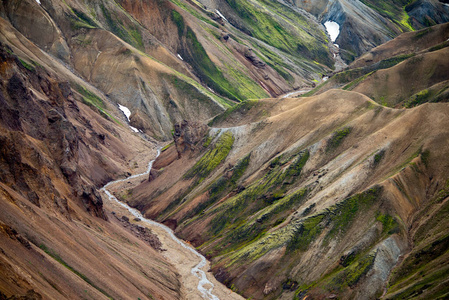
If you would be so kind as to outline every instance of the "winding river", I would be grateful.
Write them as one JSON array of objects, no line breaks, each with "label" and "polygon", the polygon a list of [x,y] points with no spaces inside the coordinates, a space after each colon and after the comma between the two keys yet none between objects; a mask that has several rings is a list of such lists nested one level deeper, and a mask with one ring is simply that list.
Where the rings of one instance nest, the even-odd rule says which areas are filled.
[{"label": "winding river", "polygon": [[[202,269],[207,263],[206,258],[199,253],[193,248],[177,238],[173,232],[170,228],[164,225],[143,217],[143,215],[136,209],[130,207],[125,203],[118,200],[108,189],[111,185],[131,179],[146,175],[150,173],[154,160],[151,160],[149,164],[147,169],[144,173],[133,175],[124,179],[112,181],[107,184],[101,189],[109,198],[109,200],[117,202],[120,205],[128,210],[131,214],[137,218],[141,219],[141,221],[148,224],[152,226],[156,226],[162,229],[169,234],[170,237],[179,245],[192,253],[200,259],[199,263],[191,269],[191,273],[200,280],[199,281],[197,288],[202,295],[204,299],[213,300],[220,300],[217,296],[212,293],[214,286],[212,282],[208,280],[206,274]],[[158,149],[156,159],[160,154],[160,149]]]}]

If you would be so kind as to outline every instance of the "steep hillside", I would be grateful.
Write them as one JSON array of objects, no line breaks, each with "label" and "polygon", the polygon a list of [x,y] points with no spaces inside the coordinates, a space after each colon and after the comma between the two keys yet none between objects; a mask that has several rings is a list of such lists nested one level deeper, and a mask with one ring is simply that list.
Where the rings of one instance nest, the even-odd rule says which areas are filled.
[{"label": "steep hillside", "polygon": [[[0,150],[0,199],[1,203],[0,218],[0,298],[21,297],[25,299],[70,299],[83,298],[96,299],[153,296],[159,298],[180,298],[183,293],[176,270],[167,262],[158,251],[123,228],[115,218],[104,211],[102,199],[97,189],[112,178],[123,175],[135,168],[145,168],[146,156],[154,146],[135,134],[119,119],[101,110],[111,105],[104,99],[95,96],[87,85],[83,87],[72,84],[28,57],[18,57],[12,48],[2,44],[0,48],[1,65],[0,72]],[[29,52],[36,50],[30,47]]]},{"label": "steep hillside", "polygon": [[[21,1],[4,5],[4,16],[27,38],[34,42],[44,51],[49,51],[49,55],[61,58],[59,52],[64,50],[65,56],[71,59],[62,61],[67,67],[64,73],[71,72],[92,84],[112,101],[129,107],[132,113],[131,120],[133,126],[156,138],[165,139],[169,136],[172,128],[172,122],[187,117],[206,119],[223,110],[223,105],[229,105],[226,101],[208,91],[190,77],[187,68],[178,62],[179,60],[157,43],[145,54],[140,50],[145,50],[132,37],[131,32],[137,35],[138,23],[127,17],[128,27],[113,27],[110,31],[119,30],[115,35],[101,27],[112,28],[113,24],[108,10],[102,5],[98,4],[99,18],[106,25],[101,25],[100,21],[95,21],[80,9],[87,8],[60,2],[50,3],[43,2],[44,9],[34,1]],[[45,32],[49,36],[53,36],[56,41],[63,41],[65,47],[41,45],[42,41],[36,33],[28,28],[33,28],[38,32]],[[3,33],[18,35],[4,20]],[[113,19],[118,22],[127,16],[120,9],[121,19]],[[41,60],[42,53],[36,53],[34,60]],[[40,18],[30,18],[34,14],[41,16]],[[45,24],[34,24],[36,19]],[[145,42],[151,43],[149,35]],[[72,73],[66,76],[73,77]],[[17,48],[22,47],[16,43]],[[53,57],[47,59],[54,61]]]},{"label": "steep hillside", "polygon": [[[381,3],[374,1],[298,1],[294,3],[273,1],[166,1],[112,1],[106,0],[90,2],[51,0],[23,0],[19,1],[4,1],[0,6],[0,17],[42,50],[63,63],[78,76],[93,85],[112,101],[130,108],[132,125],[158,140],[170,140],[173,124],[185,119],[207,120],[238,101],[278,96],[299,88],[313,86],[334,69],[339,50],[333,45],[322,24],[330,20],[338,23],[340,32],[335,42],[341,47],[340,55],[347,61],[351,61],[366,51],[393,38],[402,32],[448,21],[449,7],[435,0],[405,2],[389,1]],[[6,32],[12,29],[3,27]]]},{"label": "steep hillside", "polygon": [[[149,161],[156,156],[156,143],[127,124],[128,120],[112,101],[91,85],[75,75],[70,68],[46,54],[2,20],[1,40],[5,42],[0,44],[0,141],[0,207],[0,299],[7,299],[188,299],[192,296],[201,298],[201,292],[195,288],[198,283],[194,274],[179,267],[180,263],[167,258],[167,253],[174,254],[185,249],[163,235],[162,240],[139,220],[129,218],[127,213],[105,201],[99,189],[112,179],[146,171]],[[216,284],[214,293],[236,299],[241,297]],[[196,255],[177,255],[195,262]]]},{"label": "steep hillside", "polygon": [[435,102],[448,101],[449,75],[447,71],[449,67],[449,61],[448,57],[449,51],[449,47],[444,47],[446,48],[415,56],[391,68],[384,70],[380,70],[367,77],[350,90],[362,93],[381,104],[393,107],[400,105],[408,107],[415,106],[427,102]]},{"label": "steep hillside", "polygon": [[444,223],[433,229],[435,234],[425,235],[425,228],[432,228],[436,221],[429,215],[437,215],[440,222],[446,215],[446,184],[449,165],[446,157],[448,108],[446,104],[425,105],[409,110],[395,110],[380,106],[359,93],[332,90],[315,97],[277,100],[271,99],[243,103],[212,122],[209,132],[204,137],[196,124],[185,124],[178,128],[176,145],[181,157],[178,161],[170,158],[173,146],[161,155],[157,175],[128,192],[127,201],[144,211],[149,216],[175,227],[178,234],[191,241],[211,257],[216,277],[247,297],[258,299],[301,297],[324,298],[333,294],[341,298],[372,298],[382,295],[392,269],[399,263],[399,267],[390,281],[390,293],[419,291],[421,282],[428,284],[427,297],[447,294],[444,283],[447,259],[445,250],[434,252],[420,261],[421,266],[434,266],[422,280],[412,279],[403,280],[418,270],[412,258],[402,260],[409,252],[432,251],[434,246],[444,250],[445,236]]}]

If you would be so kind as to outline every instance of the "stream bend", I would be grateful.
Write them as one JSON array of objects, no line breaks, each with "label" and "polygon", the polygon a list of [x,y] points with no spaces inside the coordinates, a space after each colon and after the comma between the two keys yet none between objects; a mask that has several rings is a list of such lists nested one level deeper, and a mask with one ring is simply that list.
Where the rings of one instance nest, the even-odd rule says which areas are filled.
[{"label": "stream bend", "polygon": [[[207,264],[206,258],[199,253],[193,248],[182,241],[176,237],[172,230],[168,227],[162,224],[156,222],[149,219],[144,218],[140,211],[129,206],[125,203],[117,199],[108,189],[111,185],[131,179],[145,175],[149,174],[155,159],[149,162],[147,170],[143,173],[138,174],[127,177],[128,178],[113,181],[109,182],[99,190],[102,191],[112,200],[116,202],[128,210],[131,214],[137,218],[141,219],[141,221],[153,226],[157,226],[167,232],[174,241],[184,248],[190,251],[200,259],[200,263],[195,266],[191,269],[191,273],[200,280],[199,281],[197,288],[201,293],[205,299],[212,300],[219,300],[219,298],[211,293],[214,287],[214,284],[208,280],[206,274],[202,269]],[[161,151],[158,147],[156,158],[160,155]]]}]

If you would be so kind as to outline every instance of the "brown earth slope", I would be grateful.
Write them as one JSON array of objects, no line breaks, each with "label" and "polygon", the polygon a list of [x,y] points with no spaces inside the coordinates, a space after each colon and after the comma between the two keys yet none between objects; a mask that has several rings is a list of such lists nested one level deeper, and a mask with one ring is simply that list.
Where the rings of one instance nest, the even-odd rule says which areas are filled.
[{"label": "brown earth slope", "polygon": [[[27,299],[66,299],[151,298],[178,299],[184,297],[177,272],[158,251],[123,228],[114,216],[109,215],[105,212],[98,188],[113,178],[144,169],[154,146],[135,134],[116,117],[100,113],[92,101],[104,109],[110,105],[106,100],[78,88],[23,54],[19,58],[11,47],[2,43],[0,51],[0,171],[0,298],[6,299],[23,297]],[[28,53],[36,50],[31,47]]]},{"label": "brown earth slope", "polygon": [[297,99],[274,99],[246,102],[212,121],[208,136],[195,138],[195,151],[181,154],[181,158],[168,165],[162,164],[157,177],[130,191],[127,201],[145,211],[147,215],[172,225],[180,236],[191,241],[212,258],[214,272],[218,278],[247,297],[262,299],[297,297],[301,299],[306,296],[319,299],[335,294],[342,298],[368,299],[382,295],[392,269],[399,264],[386,292],[412,294],[426,286],[425,298],[448,294],[444,282],[448,258],[444,249],[419,261],[420,266],[433,266],[422,279],[408,278],[418,270],[409,254],[444,246],[446,239],[445,223],[439,224],[432,235],[424,235],[423,230],[435,223],[430,216],[435,214],[441,221],[447,214],[445,209],[449,163],[447,159],[448,121],[448,104],[426,104],[410,110],[384,108],[360,93],[332,90],[317,96]]},{"label": "brown earth slope", "polygon": [[[438,97],[449,88],[449,58],[449,46],[439,50],[417,55],[389,69],[376,71],[350,90],[359,92],[384,105],[392,107],[405,105],[406,106],[413,106],[424,102],[431,101],[433,97]],[[449,100],[446,93],[446,101]],[[423,99],[415,99],[420,97]]]}]

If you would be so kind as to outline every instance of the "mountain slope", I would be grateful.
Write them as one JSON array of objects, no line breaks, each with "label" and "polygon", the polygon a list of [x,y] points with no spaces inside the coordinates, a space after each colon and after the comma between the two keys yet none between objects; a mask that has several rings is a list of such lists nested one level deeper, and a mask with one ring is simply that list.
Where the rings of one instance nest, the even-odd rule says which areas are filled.
[{"label": "mountain slope", "polygon": [[25,0],[3,2],[0,7],[0,16],[41,49],[67,65],[78,75],[96,87],[113,101],[131,109],[133,126],[159,140],[168,140],[174,124],[184,119],[206,120],[239,101],[281,95],[289,91],[314,85],[334,68],[337,49],[333,46],[320,23],[333,20],[340,25],[340,34],[337,39],[342,57],[350,61],[370,49],[393,38],[402,32],[428,25],[422,18],[438,23],[445,21],[449,7],[436,1],[415,1],[411,4],[389,1],[386,6],[370,1],[318,1],[290,3],[266,1],[205,1],[201,2],[167,1],[125,1],[113,2],[105,0],[94,2],[64,1],[56,0],[40,2]]},{"label": "mountain slope", "polygon": [[[447,104],[424,105],[408,111],[383,108],[375,104],[365,96],[352,92],[332,90],[318,96],[307,98],[262,101],[242,104],[224,119],[213,122],[209,134],[216,142],[204,147],[206,139],[198,141],[195,152],[181,154],[181,159],[163,168],[156,178],[132,190],[131,204],[144,210],[148,216],[176,225],[176,232],[184,238],[192,241],[205,253],[211,256],[216,276],[246,296],[274,298],[294,293],[320,297],[332,294],[345,298],[371,298],[382,292],[389,273],[403,255],[409,252],[409,228],[425,220],[413,216],[435,200],[447,179],[448,163],[445,157]],[[444,276],[432,279],[440,283]]]},{"label": "mountain slope", "polygon": [[[447,23],[415,33],[406,34],[374,50],[355,63],[355,67],[336,75],[317,89],[317,96],[292,99],[273,99],[246,101],[213,118],[208,128],[196,123],[184,123],[175,128],[175,145],[165,150],[155,165],[156,171],[141,185],[123,193],[133,196],[125,200],[149,216],[172,226],[180,236],[191,241],[211,257],[216,277],[245,296],[258,299],[321,298],[331,297],[365,299],[383,296],[387,298],[414,297],[425,299],[447,295],[444,275],[447,271],[446,231],[447,169],[447,103],[421,104],[426,101],[445,102],[447,80],[445,76]],[[399,106],[416,107],[408,110],[385,108],[368,98],[373,92],[384,93],[383,102]],[[327,89],[342,78],[348,83],[344,88],[361,92]],[[413,46],[417,39],[423,40],[419,49]],[[379,78],[389,78],[384,86],[379,84]],[[423,96],[422,89],[430,90]]]},{"label": "mountain slope", "polygon": [[352,63],[343,71],[335,75],[306,95],[319,94],[333,88],[342,88],[363,93],[382,105],[393,107],[412,107],[427,102],[442,102],[447,100],[448,75],[446,71],[449,30],[449,24],[445,23],[411,33],[406,33],[368,52]]},{"label": "mountain slope", "polygon": [[[34,299],[77,298],[88,298],[95,299],[151,296],[169,298],[182,298],[181,286],[176,270],[164,260],[160,253],[123,228],[115,218],[104,211],[101,197],[97,189],[112,178],[129,171],[133,167],[145,168],[147,153],[152,151],[152,145],[133,134],[111,115],[101,114],[91,101],[104,108],[110,104],[85,90],[81,93],[62,78],[34,61],[16,56],[10,47],[2,44],[0,51],[1,60],[0,127],[1,150],[0,155],[0,197],[2,208],[0,214],[0,271],[2,275],[0,282],[1,298],[20,296]],[[29,51],[40,51],[30,47]]]}]

